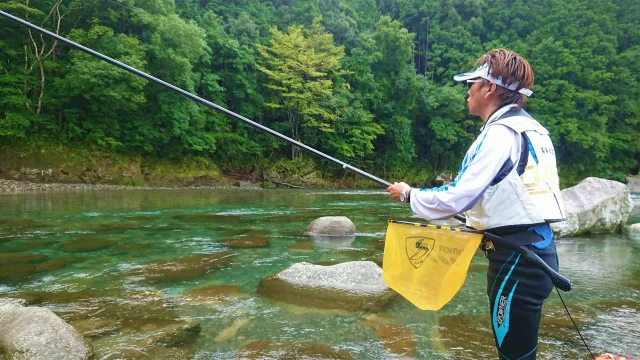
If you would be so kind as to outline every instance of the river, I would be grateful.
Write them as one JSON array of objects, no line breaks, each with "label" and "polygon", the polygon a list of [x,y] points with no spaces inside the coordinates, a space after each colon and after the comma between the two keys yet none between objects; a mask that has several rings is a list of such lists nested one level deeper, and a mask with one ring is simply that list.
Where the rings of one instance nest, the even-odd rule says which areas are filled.
[{"label": "river", "polygon": [[[0,296],[24,298],[32,305],[47,307],[90,337],[97,359],[134,358],[240,359],[245,358],[330,358],[377,359],[400,358],[435,359],[474,359],[495,357],[488,317],[486,290],[486,258],[475,256],[464,286],[451,302],[438,312],[420,311],[400,296],[376,315],[354,314],[291,306],[265,299],[255,292],[259,280],[298,262],[330,264],[356,260],[381,261],[387,218],[415,221],[408,206],[391,202],[387,194],[379,190],[136,190],[0,195]],[[561,273],[573,281],[574,289],[562,295],[594,353],[610,352],[637,358],[640,354],[640,240],[620,235],[596,235],[561,239],[557,241]],[[553,293],[545,304],[540,336],[539,359],[587,359],[589,355],[564,311],[558,295]],[[309,223],[320,216],[348,216],[358,228],[354,241],[331,246],[314,241],[303,233]],[[183,339],[173,347],[148,346],[151,336],[173,322],[198,321],[201,333]],[[640,209],[636,208],[629,222],[640,222]],[[152,263],[156,272],[145,272],[143,265]]]}]

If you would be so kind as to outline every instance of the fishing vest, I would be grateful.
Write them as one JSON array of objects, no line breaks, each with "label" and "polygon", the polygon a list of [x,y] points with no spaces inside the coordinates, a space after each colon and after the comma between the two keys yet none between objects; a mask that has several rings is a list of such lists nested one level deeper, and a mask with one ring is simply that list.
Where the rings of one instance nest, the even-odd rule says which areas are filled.
[{"label": "fishing vest", "polygon": [[[513,165],[505,164],[495,179],[472,208],[466,212],[467,225],[479,230],[557,222],[565,220],[565,213],[560,193],[555,153],[548,131],[538,122],[522,109],[515,108],[508,111],[495,121],[487,125],[484,131],[488,131],[493,126],[507,126],[521,135],[521,151],[518,159]],[[507,163],[511,162],[510,158]]]}]

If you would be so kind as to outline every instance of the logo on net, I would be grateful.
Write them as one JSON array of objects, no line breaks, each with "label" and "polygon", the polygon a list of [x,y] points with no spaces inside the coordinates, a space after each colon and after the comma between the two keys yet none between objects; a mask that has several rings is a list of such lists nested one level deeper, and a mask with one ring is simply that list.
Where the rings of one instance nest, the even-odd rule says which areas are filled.
[{"label": "logo on net", "polygon": [[431,238],[423,237],[407,237],[405,240],[405,246],[407,257],[413,267],[417,269],[421,267],[429,256],[433,250],[435,246],[435,239]]}]

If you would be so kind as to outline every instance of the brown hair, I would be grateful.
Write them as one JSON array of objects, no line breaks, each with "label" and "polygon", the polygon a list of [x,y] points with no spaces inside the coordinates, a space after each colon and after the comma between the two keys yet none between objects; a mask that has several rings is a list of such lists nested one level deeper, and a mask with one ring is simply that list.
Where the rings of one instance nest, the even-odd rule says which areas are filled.
[{"label": "brown hair", "polygon": [[534,74],[532,68],[526,60],[516,52],[502,48],[489,51],[476,61],[476,67],[486,63],[488,66],[490,75],[495,78],[501,78],[502,82],[505,86],[509,86],[513,84],[517,84],[516,90],[510,90],[504,87],[497,86],[497,94],[501,104],[516,104],[520,107],[524,106],[527,100],[525,95],[518,93],[518,90],[524,88],[531,89],[534,82]]}]

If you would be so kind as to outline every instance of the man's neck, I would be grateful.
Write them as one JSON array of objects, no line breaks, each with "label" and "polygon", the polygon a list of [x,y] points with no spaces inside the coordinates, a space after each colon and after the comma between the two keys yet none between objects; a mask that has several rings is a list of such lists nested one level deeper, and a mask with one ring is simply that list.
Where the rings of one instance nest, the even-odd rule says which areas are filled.
[{"label": "man's neck", "polygon": [[503,107],[498,104],[491,104],[484,109],[480,115],[481,119],[482,119],[483,123],[486,123],[489,118],[499,109]]}]

